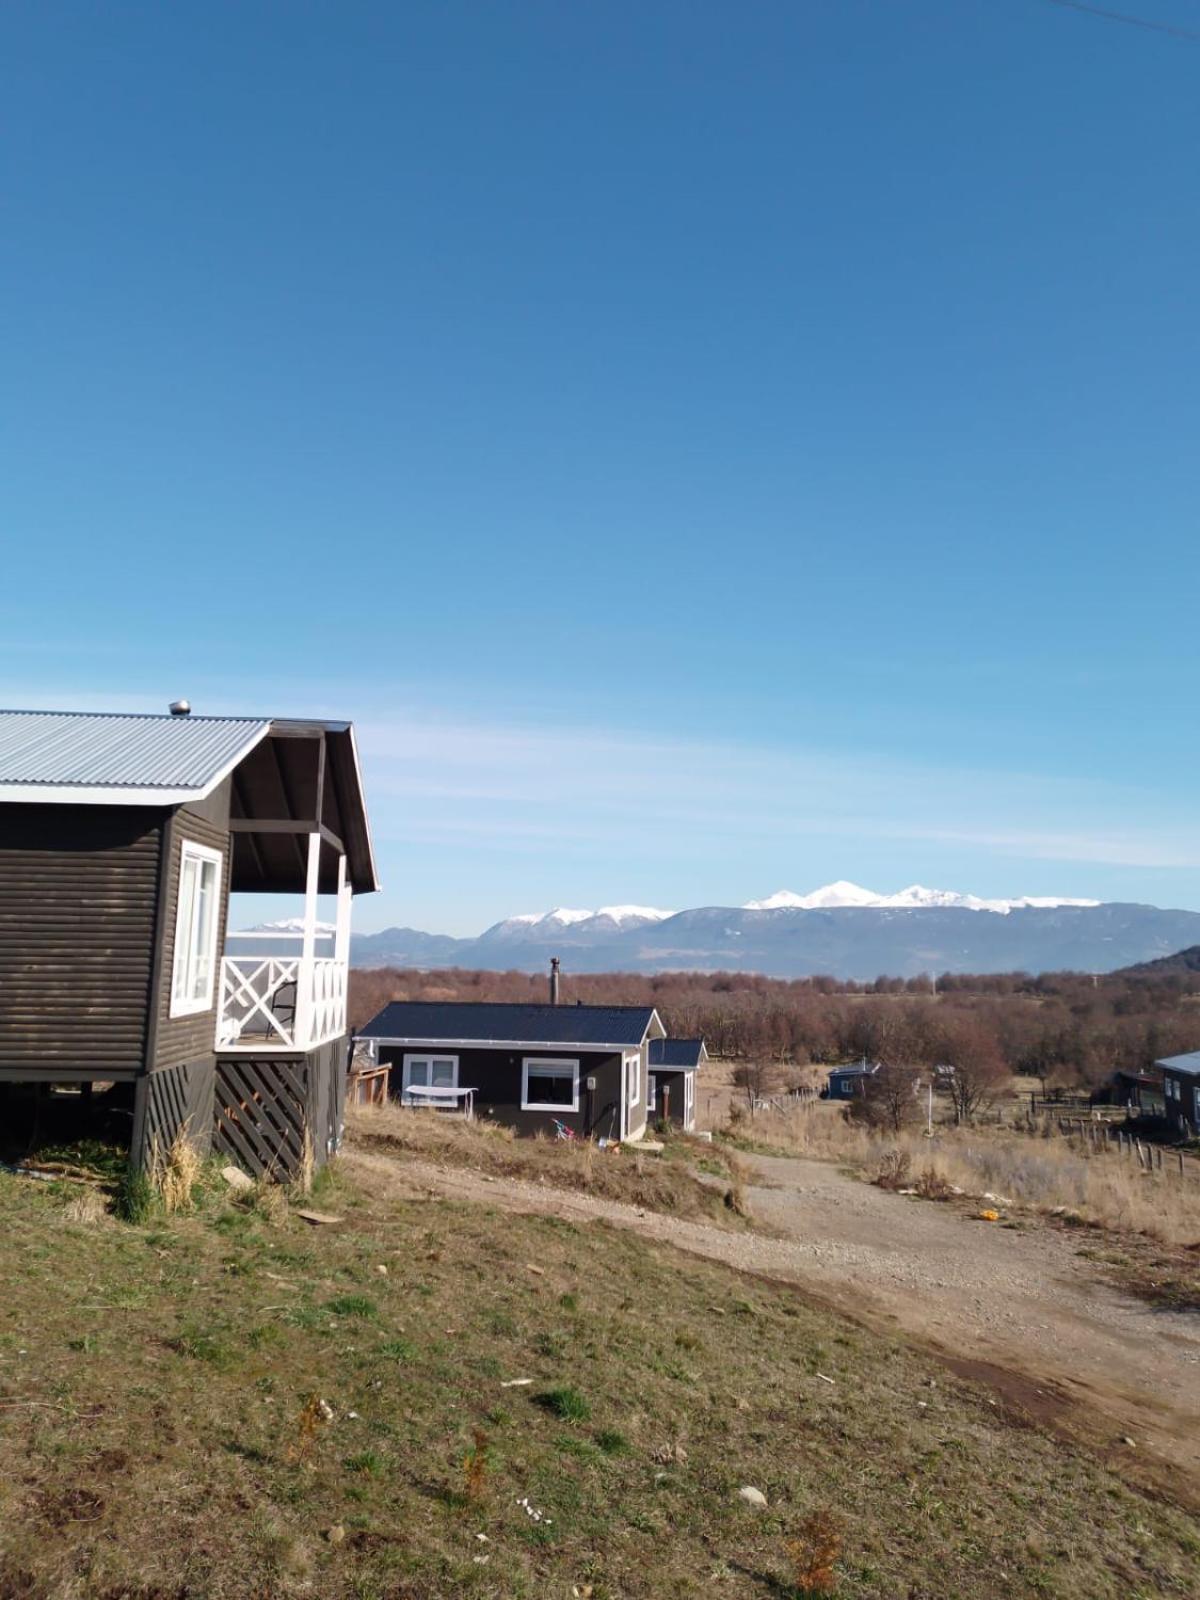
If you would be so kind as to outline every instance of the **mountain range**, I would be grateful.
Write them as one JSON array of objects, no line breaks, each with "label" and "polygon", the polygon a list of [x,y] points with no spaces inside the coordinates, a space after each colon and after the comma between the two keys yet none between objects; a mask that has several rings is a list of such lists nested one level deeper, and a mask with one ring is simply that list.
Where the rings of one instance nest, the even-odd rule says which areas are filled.
[{"label": "mountain range", "polygon": [[593,910],[564,908],[505,917],[475,938],[458,938],[401,927],[353,937],[352,959],[354,966],[539,970],[557,955],[569,972],[747,970],[775,977],[826,976],[867,981],[881,975],[908,977],[922,974],[1066,970],[1105,972],[1166,956],[1200,942],[1200,913],[1127,903],[1048,897],[990,899],[917,885],[882,895],[841,880],[804,895],[785,890],[736,907],[711,906],[675,912],[641,905],[612,905]]}]

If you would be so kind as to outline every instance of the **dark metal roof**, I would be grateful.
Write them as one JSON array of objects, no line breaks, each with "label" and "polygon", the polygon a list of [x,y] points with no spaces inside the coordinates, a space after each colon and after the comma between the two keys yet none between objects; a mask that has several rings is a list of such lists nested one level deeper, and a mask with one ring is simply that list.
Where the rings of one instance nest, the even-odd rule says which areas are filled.
[{"label": "dark metal roof", "polygon": [[703,1039],[682,1039],[665,1038],[650,1041],[649,1061],[651,1068],[682,1070],[698,1068],[706,1051]]},{"label": "dark metal roof", "polygon": [[1155,1062],[1155,1066],[1186,1075],[1200,1075],[1200,1051],[1197,1051],[1160,1059]]},{"label": "dark metal roof", "polygon": [[45,791],[68,788],[73,791],[114,790],[120,803],[129,800],[128,791],[151,791],[151,798],[169,800],[178,792],[204,795],[271,727],[266,719],[184,716],[49,712],[0,711],[0,789],[29,786],[29,799],[46,798]]},{"label": "dark metal roof", "polygon": [[357,1035],[361,1037],[407,1043],[477,1045],[571,1046],[581,1048],[632,1048],[640,1045],[657,1017],[653,1007],[451,1002],[396,1002],[386,1005]]}]

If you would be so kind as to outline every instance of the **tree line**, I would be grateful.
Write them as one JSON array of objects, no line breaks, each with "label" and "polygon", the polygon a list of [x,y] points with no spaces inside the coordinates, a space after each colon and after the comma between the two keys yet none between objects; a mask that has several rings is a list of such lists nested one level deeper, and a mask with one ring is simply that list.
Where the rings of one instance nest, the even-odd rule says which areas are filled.
[{"label": "tree line", "polygon": [[[654,1005],[675,1037],[705,1037],[710,1054],[733,1060],[763,1060],[787,1067],[822,1066],[858,1059],[933,1064],[958,1060],[995,1061],[1006,1071],[1037,1076],[1048,1086],[1099,1088],[1116,1070],[1141,1071],[1159,1057],[1200,1048],[1200,972],[1180,970],[1159,973],[1119,973],[1096,977],[1079,973],[1013,974],[845,982],[826,977],[784,980],[739,973],[563,974],[561,1003]],[[513,971],[354,969],[350,981],[351,1024],[361,1025],[390,1000],[546,1002],[547,976]]]}]

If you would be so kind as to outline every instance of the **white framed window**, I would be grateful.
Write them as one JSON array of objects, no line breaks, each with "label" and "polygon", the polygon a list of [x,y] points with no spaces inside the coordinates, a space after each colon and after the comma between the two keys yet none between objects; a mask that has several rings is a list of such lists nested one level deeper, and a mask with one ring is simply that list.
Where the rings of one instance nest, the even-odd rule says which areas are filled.
[{"label": "white framed window", "polygon": [[684,1074],[684,1125],[686,1129],[690,1130],[694,1122],[695,1082],[695,1075],[689,1072]]},{"label": "white framed window", "polygon": [[648,1089],[647,1093],[648,1101],[648,1107],[653,1113],[657,1108],[657,1086],[656,1075],[652,1073],[648,1077]]},{"label": "white framed window", "polygon": [[205,1012],[213,1006],[223,857],[221,853],[190,841],[182,841],[172,972],[170,1015],[174,1017]]},{"label": "white framed window", "polygon": [[426,1053],[406,1053],[403,1058],[402,1081],[402,1098],[409,1103],[431,1103],[436,1097],[422,1095],[410,1096],[409,1089],[458,1089],[459,1059],[457,1055]]},{"label": "white framed window", "polygon": [[640,1103],[641,1093],[641,1062],[640,1055],[635,1054],[625,1057],[626,1079],[627,1107],[631,1110]]},{"label": "white framed window", "polygon": [[562,1058],[524,1058],[522,1065],[522,1085],[521,1110],[558,1112],[577,1112],[579,1107],[580,1072],[578,1059]]}]

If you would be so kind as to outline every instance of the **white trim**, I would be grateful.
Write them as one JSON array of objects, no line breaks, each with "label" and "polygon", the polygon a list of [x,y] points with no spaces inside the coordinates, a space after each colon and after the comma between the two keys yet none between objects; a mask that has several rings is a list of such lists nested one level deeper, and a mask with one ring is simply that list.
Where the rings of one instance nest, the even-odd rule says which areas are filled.
[{"label": "white trim", "polygon": [[627,1098],[626,1103],[630,1111],[641,1105],[641,1057],[640,1052],[628,1052],[625,1057],[626,1067],[632,1061],[637,1069],[633,1082],[634,1093],[630,1094],[628,1083],[626,1087]]},{"label": "white trim", "polygon": [[[576,1058],[540,1057],[525,1057],[522,1062],[521,1111],[543,1111],[553,1113],[577,1113],[579,1109],[580,1089],[580,1061]],[[564,1076],[563,1069],[570,1069],[572,1076],[573,1095],[571,1104],[535,1102],[529,1100],[529,1076],[531,1068],[557,1069],[556,1076]]]},{"label": "white trim", "polygon": [[[202,1014],[212,1009],[215,991],[224,859],[222,853],[185,838],[180,847],[176,893],[177,900],[171,976],[169,1014],[171,1018]],[[207,960],[207,980],[203,997],[179,995],[180,981],[188,976],[179,959],[185,926],[185,908],[184,887],[185,865],[189,859],[195,860],[200,868],[206,864],[214,865],[216,870],[215,894],[207,951],[203,953]],[[201,900],[198,894],[190,908],[188,920],[194,922],[198,916]],[[195,952],[191,945],[189,932],[188,959],[194,958]]]},{"label": "white trim", "polygon": [[402,1101],[407,1094],[410,1086],[412,1065],[418,1062],[429,1063],[429,1077],[431,1081],[428,1085],[417,1087],[432,1087],[432,1066],[435,1061],[453,1063],[453,1080],[451,1085],[442,1087],[450,1087],[457,1091],[460,1065],[458,1055],[434,1050],[420,1052],[406,1053],[403,1058],[402,1067]]}]

